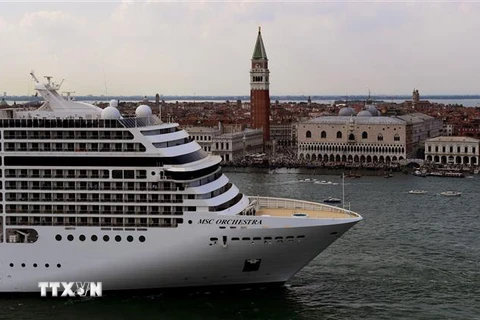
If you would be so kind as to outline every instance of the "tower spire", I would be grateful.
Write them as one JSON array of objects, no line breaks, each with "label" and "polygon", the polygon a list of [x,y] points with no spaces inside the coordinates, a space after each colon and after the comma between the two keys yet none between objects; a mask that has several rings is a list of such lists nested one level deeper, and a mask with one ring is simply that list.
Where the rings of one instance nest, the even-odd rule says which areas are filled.
[{"label": "tower spire", "polygon": [[259,25],[259,29],[257,38],[252,57],[252,59],[267,59],[266,51],[264,46],[263,41],[261,34],[261,28]]},{"label": "tower spire", "polygon": [[268,61],[265,49],[261,35],[261,27],[259,27],[258,33],[251,62],[250,79],[250,86],[251,92],[250,96],[251,108],[251,128],[263,129],[264,139],[265,142],[270,140],[270,107],[269,84],[269,76]]}]

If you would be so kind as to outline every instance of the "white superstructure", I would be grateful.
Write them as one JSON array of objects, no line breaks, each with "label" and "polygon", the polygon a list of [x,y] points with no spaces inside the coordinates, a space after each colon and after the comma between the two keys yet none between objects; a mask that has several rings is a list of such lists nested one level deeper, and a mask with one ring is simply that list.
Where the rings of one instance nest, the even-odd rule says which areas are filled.
[{"label": "white superstructure", "polygon": [[53,83],[49,76],[46,84],[39,83],[34,74],[36,89],[46,101],[38,110],[0,109],[1,159],[1,181],[0,292],[39,292],[38,282],[59,281],[102,281],[104,290],[115,290],[237,284],[282,283],[286,281],[362,218],[354,212],[326,205],[297,200],[245,196],[221,173],[220,157],[208,155],[175,123],[162,123],[147,106],[138,106],[135,117],[123,118],[114,101],[105,109],[63,98],[58,92],[60,86]]}]

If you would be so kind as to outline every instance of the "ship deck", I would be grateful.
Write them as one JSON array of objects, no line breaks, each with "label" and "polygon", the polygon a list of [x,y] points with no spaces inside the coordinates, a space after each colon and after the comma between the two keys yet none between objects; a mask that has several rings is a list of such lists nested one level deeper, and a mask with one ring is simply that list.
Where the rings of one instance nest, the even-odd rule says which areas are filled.
[{"label": "ship deck", "polygon": [[271,208],[261,208],[256,212],[256,216],[268,215],[271,216],[280,216],[291,217],[297,214],[306,214],[310,218],[324,218],[339,219],[348,217],[352,217],[347,215],[343,212],[327,211],[312,210],[298,209],[293,209]]},{"label": "ship deck", "polygon": [[362,218],[359,214],[349,210],[334,206],[318,203],[306,201],[280,198],[262,197],[249,197],[252,206],[256,207],[255,214],[257,216],[267,215],[270,216],[280,216],[284,217],[301,216],[316,219],[343,219]]}]

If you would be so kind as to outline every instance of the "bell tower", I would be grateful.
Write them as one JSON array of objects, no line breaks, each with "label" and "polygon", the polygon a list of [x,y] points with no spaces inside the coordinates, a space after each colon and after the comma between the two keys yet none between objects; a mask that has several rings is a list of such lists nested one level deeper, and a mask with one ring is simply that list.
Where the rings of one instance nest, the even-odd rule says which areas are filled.
[{"label": "bell tower", "polygon": [[250,78],[250,83],[251,91],[250,95],[251,113],[251,127],[257,129],[263,128],[264,143],[270,140],[270,107],[269,84],[269,76],[268,61],[261,34],[261,28],[259,27],[256,43],[251,61]]}]

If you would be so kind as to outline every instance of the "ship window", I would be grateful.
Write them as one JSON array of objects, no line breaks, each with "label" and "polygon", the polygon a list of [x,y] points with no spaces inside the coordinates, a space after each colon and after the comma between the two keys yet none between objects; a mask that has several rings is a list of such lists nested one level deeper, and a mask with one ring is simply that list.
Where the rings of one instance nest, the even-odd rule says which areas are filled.
[{"label": "ship window", "polygon": [[133,235],[132,237],[131,235],[127,237],[127,241],[130,242],[134,241],[133,240]]},{"label": "ship window", "polygon": [[44,267],[49,268],[49,264],[48,263],[44,265],[46,266]]},{"label": "ship window", "polygon": [[118,242],[122,241],[121,240],[121,236],[117,235],[116,237],[115,235],[115,240]]},{"label": "ship window", "polygon": [[57,264],[57,268],[61,268],[61,264]]},{"label": "ship window", "polygon": [[80,235],[79,238],[79,240],[83,242],[83,241],[87,240],[86,239],[85,235]]},{"label": "ship window", "polygon": [[96,235],[92,235],[91,238],[91,240],[95,242],[96,240],[97,242],[98,237]]},{"label": "ship window", "polygon": [[243,237],[242,240],[246,241],[250,241],[250,238],[248,237]]},{"label": "ship window", "polygon": [[132,170],[125,170],[124,173],[124,178],[127,179],[134,179],[134,171]]},{"label": "ship window", "polygon": [[123,177],[123,171],[121,170],[113,170],[112,173],[112,178],[117,179],[122,179]]},{"label": "ship window", "polygon": [[67,238],[69,241],[73,241],[74,238],[73,235],[68,235]]},{"label": "ship window", "polygon": [[62,236],[58,234],[55,236],[55,238],[57,241],[61,241],[62,240]]},{"label": "ship window", "polygon": [[10,263],[10,267],[14,267],[14,264],[12,263]]},{"label": "ship window", "polygon": [[37,263],[34,263],[33,266],[35,268],[37,268]]},{"label": "ship window", "polygon": [[145,242],[146,238],[144,236],[140,236],[139,239],[140,242]]},{"label": "ship window", "polygon": [[238,237],[234,237],[230,239],[233,241],[237,241],[240,240]]},{"label": "ship window", "polygon": [[21,266],[24,267],[25,267],[25,263],[22,263]]},{"label": "ship window", "polygon": [[108,235],[104,235],[103,238],[104,241],[107,242],[109,241],[109,236]]}]

